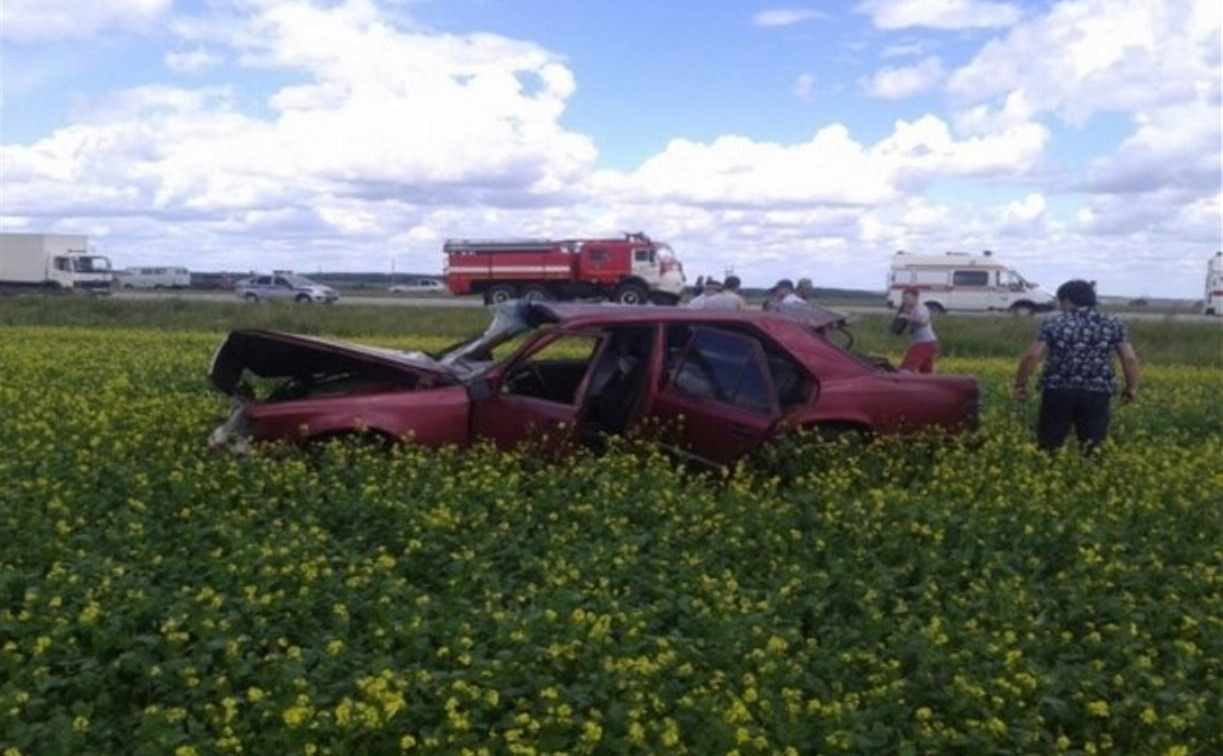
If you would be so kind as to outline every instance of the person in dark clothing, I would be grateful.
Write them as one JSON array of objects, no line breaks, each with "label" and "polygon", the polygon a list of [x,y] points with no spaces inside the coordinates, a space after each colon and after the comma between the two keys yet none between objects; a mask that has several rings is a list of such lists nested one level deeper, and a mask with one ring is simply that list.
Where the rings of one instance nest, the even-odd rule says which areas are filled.
[{"label": "person in dark clothing", "polygon": [[1028,399],[1028,378],[1039,363],[1045,362],[1040,379],[1041,399],[1037,430],[1037,441],[1040,448],[1049,451],[1061,448],[1072,426],[1082,447],[1088,452],[1106,438],[1110,419],[1110,399],[1116,388],[1112,357],[1119,357],[1124,378],[1121,401],[1127,404],[1136,400],[1139,380],[1138,358],[1129,339],[1126,325],[1116,317],[1099,312],[1094,287],[1084,280],[1071,280],[1057,289],[1060,314],[1043,321],[1035,339],[1021,358],[1014,381],[1014,397],[1021,401]]}]

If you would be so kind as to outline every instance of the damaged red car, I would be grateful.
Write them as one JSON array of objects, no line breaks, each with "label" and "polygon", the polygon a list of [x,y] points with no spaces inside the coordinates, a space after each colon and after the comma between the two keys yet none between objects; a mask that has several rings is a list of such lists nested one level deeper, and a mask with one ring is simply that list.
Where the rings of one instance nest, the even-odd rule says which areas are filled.
[{"label": "damaged red car", "polygon": [[[905,433],[931,428],[957,433],[977,427],[980,389],[972,376],[899,374],[840,345],[845,316],[826,309],[805,306],[789,312],[726,311],[514,301],[490,308],[495,316],[485,333],[437,354],[398,351],[262,330],[231,331],[215,354],[208,374],[214,387],[233,398],[232,414],[209,438],[212,447],[243,449],[252,441],[285,440],[304,442],[354,434],[431,446],[464,445],[483,438],[509,448],[547,433],[550,440],[598,447],[607,436],[648,428],[658,442],[683,458],[714,466],[734,462],[767,442],[801,429],[856,430],[871,434]],[[516,338],[523,341],[507,358],[493,359],[494,350]]]}]

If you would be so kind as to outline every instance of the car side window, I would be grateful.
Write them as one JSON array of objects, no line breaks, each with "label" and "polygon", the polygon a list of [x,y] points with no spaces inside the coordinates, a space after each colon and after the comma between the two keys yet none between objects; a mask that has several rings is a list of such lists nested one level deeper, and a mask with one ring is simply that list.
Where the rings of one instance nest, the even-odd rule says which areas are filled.
[{"label": "car side window", "polygon": [[953,285],[960,286],[987,286],[989,283],[989,275],[988,271],[980,270],[956,270],[953,274]]},{"label": "car side window", "polygon": [[599,343],[599,338],[591,334],[564,334],[552,340],[515,364],[507,371],[502,386],[502,392],[509,395],[522,396],[571,405],[577,404],[578,391],[589,368]]},{"label": "car side window", "polygon": [[285,288],[292,288],[290,283],[287,279],[278,276],[274,280],[275,286]]},{"label": "car side window", "polygon": [[694,329],[691,339],[674,371],[671,383],[672,389],[692,396],[716,401],[763,414],[770,414],[773,408],[771,384],[763,350],[758,342],[745,336],[714,330]]}]

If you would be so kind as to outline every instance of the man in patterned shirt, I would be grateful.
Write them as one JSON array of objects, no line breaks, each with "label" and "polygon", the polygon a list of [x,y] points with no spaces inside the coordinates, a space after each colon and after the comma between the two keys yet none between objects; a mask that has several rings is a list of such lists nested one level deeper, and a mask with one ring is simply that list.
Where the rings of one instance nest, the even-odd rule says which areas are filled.
[{"label": "man in patterned shirt", "polygon": [[1120,358],[1125,384],[1121,394],[1122,403],[1130,403],[1136,399],[1138,386],[1138,358],[1129,340],[1126,325],[1116,317],[1099,313],[1093,284],[1080,280],[1071,280],[1059,287],[1057,297],[1061,313],[1042,322],[1036,338],[1021,358],[1015,378],[1014,397],[1022,401],[1028,397],[1028,380],[1031,373],[1043,359],[1045,364],[1039,383],[1042,392],[1036,440],[1041,449],[1052,451],[1061,446],[1072,426],[1081,445],[1088,451],[1106,438],[1110,417],[1110,399],[1116,388],[1112,360],[1114,353]]}]

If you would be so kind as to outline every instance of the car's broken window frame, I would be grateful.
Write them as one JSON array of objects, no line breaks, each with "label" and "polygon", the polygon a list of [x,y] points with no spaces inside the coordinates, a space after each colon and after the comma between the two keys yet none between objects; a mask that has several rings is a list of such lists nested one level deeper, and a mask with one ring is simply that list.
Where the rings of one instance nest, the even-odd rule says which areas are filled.
[{"label": "car's broken window frame", "polygon": [[[687,326],[691,331],[688,339],[666,377],[662,388],[663,392],[672,392],[691,399],[712,402],[738,410],[772,418],[779,417],[782,413],[780,398],[767,360],[768,350],[757,336],[730,329],[692,324],[675,324]],[[706,334],[730,339],[748,345],[749,359],[741,369],[735,389],[735,399],[727,399],[714,395],[705,395],[685,389],[676,382],[681,371],[694,351],[701,336]],[[764,381],[764,394],[767,399],[768,409],[763,411],[757,407],[743,405],[736,400],[742,388],[745,372],[752,365]]]}]

